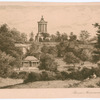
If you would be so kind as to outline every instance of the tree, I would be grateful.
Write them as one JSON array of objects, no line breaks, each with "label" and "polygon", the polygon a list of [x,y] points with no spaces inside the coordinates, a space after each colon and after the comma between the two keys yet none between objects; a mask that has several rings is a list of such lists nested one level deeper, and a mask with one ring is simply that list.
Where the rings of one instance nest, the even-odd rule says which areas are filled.
[{"label": "tree", "polygon": [[98,23],[94,23],[96,24],[93,24],[95,28],[99,29],[97,31],[97,35],[96,33],[97,37],[97,42],[94,47],[95,47],[95,50],[93,52],[93,62],[95,62],[95,63],[99,61],[100,59],[100,25]]},{"label": "tree", "polygon": [[56,46],[57,48],[58,57],[60,57],[64,56],[67,50],[68,50],[69,42],[70,41],[63,42],[65,41],[61,42]]},{"label": "tree", "polygon": [[[2,24],[4,25],[1,25],[0,29],[0,33],[3,33],[1,32],[5,33],[9,31],[9,28],[7,24]],[[7,34],[6,33],[6,35],[7,35]],[[9,34],[8,33],[8,35],[9,35]]]},{"label": "tree", "polygon": [[41,48],[41,52],[46,53],[44,54],[48,53],[49,49],[49,47],[45,45]]},{"label": "tree", "polygon": [[53,33],[51,36],[51,42],[55,42],[56,41],[56,37]]},{"label": "tree", "polygon": [[51,71],[56,71],[58,66],[54,59],[52,55],[48,54],[42,54],[40,58],[40,64],[39,69],[42,70],[43,69]]},{"label": "tree", "polygon": [[54,57],[58,57],[57,56],[58,51],[56,47],[52,46],[50,46],[48,52],[50,54],[54,56]]},{"label": "tree", "polygon": [[43,37],[44,42],[45,41],[47,37],[51,36],[50,35],[49,33],[41,33]]},{"label": "tree", "polygon": [[75,68],[75,64],[80,62],[80,59],[73,54],[72,52],[70,52],[66,53],[66,55],[64,57],[64,61],[68,64],[73,64]]},{"label": "tree", "polygon": [[61,36],[61,40],[64,41],[68,40],[68,35],[65,33],[64,32]]},{"label": "tree", "polygon": [[26,55],[24,56],[34,56],[39,59],[40,57],[40,50],[39,46],[36,42],[32,42],[30,49],[28,49]]},{"label": "tree", "polygon": [[27,35],[25,33],[21,33],[21,39],[23,43],[27,42]]},{"label": "tree", "polygon": [[57,55],[57,48],[53,46],[48,46],[44,45],[41,49],[41,52],[47,54],[47,53],[53,55],[55,58]]},{"label": "tree", "polygon": [[73,52],[75,50],[73,49],[77,47],[78,49],[78,43],[75,39],[74,41],[66,40],[67,41],[63,41],[59,43],[56,47],[57,47],[58,54],[58,58],[59,57],[63,56],[62,57],[67,53],[65,52]]},{"label": "tree", "polygon": [[[6,25],[8,24],[5,24],[1,26],[0,29],[0,49],[1,51],[6,53],[6,54],[15,58],[15,61],[13,61],[13,63],[16,63],[16,61],[19,61],[18,60],[18,57],[19,59],[21,54],[22,56],[22,50],[16,47],[15,46],[15,42],[18,41],[18,38],[22,39],[21,38],[20,33],[15,30],[16,29],[11,29],[10,31],[10,28]],[[17,62],[18,65],[20,63]],[[14,64],[12,65],[15,66]]]},{"label": "tree", "polygon": [[15,43],[17,42],[21,43],[19,42],[22,42],[21,36],[19,31],[17,29],[13,28],[12,30],[11,28],[11,37]]},{"label": "tree", "polygon": [[[14,31],[10,30],[8,26],[5,24],[1,26],[0,29],[0,50],[6,53],[7,54],[9,54],[14,57],[19,56],[17,55],[22,53],[21,50],[15,47],[15,39],[16,41],[18,37],[14,36],[16,32],[17,31]],[[15,33],[14,34],[14,32],[15,32]]]},{"label": "tree", "polygon": [[29,40],[30,42],[34,41],[33,36],[34,38],[34,35],[32,31],[30,34],[30,39]]},{"label": "tree", "polygon": [[60,42],[61,40],[61,35],[59,31],[57,31],[56,34],[56,42]]},{"label": "tree", "polygon": [[5,52],[1,52],[0,50],[0,77],[8,77],[9,76],[12,69],[13,61],[14,63],[15,58],[9,55],[8,56]]},{"label": "tree", "polygon": [[80,41],[83,41],[81,42],[86,43],[89,37],[90,37],[90,33],[84,30],[82,30],[80,34]]},{"label": "tree", "polygon": [[72,33],[74,32],[71,32],[69,37],[71,38],[68,40],[72,41],[77,40],[77,36]]},{"label": "tree", "polygon": [[78,49],[75,53],[74,51],[75,56],[77,56],[80,60],[84,62],[87,61],[92,61],[92,50],[90,49],[83,48],[79,48],[79,51]]}]

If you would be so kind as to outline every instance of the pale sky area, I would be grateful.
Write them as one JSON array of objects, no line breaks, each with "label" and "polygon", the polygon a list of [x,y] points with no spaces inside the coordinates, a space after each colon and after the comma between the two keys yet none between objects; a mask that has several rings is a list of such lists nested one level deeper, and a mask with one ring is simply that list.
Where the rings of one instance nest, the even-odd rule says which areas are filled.
[{"label": "pale sky area", "polygon": [[17,3],[13,2],[15,3],[0,3],[0,25],[2,25],[4,23],[9,24],[7,25],[11,27],[9,28],[15,28],[19,31],[21,32],[25,32],[28,36],[32,30],[35,35],[38,31],[37,23],[41,18],[42,14],[44,17],[45,21],[49,22],[48,23],[48,30],[47,28],[48,33],[53,34],[57,32],[55,31],[60,31],[61,33],[65,33],[64,32],[68,34],[71,32],[75,32],[73,33],[79,35],[81,30],[87,30],[93,37],[96,33],[96,30],[98,30],[94,28],[92,24],[96,23],[96,22],[100,23],[100,3],[93,3],[87,4],[77,3],[79,4],[73,3],[37,3]]}]

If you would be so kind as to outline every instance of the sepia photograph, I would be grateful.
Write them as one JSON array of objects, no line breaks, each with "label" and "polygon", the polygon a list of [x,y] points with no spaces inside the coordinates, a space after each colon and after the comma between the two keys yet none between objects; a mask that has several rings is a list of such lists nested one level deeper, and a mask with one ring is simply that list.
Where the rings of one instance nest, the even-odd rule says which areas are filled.
[{"label": "sepia photograph", "polygon": [[40,88],[38,89],[49,88],[100,88],[100,2],[96,3],[67,3],[33,2],[0,2],[0,89],[33,89]]}]

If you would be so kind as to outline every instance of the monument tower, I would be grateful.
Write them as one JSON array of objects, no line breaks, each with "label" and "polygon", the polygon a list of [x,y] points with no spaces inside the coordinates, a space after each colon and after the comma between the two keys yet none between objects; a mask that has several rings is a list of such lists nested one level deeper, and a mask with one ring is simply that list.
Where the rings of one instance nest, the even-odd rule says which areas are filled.
[{"label": "monument tower", "polygon": [[38,23],[38,33],[47,33],[47,23],[48,22],[44,21],[43,15],[41,19]]},{"label": "monument tower", "polygon": [[41,33],[47,33],[47,23],[44,19],[42,15],[40,22],[39,20],[38,25],[38,32],[36,36],[36,41],[39,42],[39,38],[43,39],[43,37]]}]

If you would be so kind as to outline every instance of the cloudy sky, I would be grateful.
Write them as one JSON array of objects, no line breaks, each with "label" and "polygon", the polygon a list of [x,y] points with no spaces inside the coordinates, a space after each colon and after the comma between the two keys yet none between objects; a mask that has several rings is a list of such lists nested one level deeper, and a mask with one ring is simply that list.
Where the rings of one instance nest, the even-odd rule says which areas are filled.
[{"label": "cloudy sky", "polygon": [[44,18],[48,23],[48,33],[53,34],[57,32],[55,31],[60,31],[61,33],[65,32],[68,34],[71,32],[75,32],[73,33],[79,35],[80,31],[82,30],[86,30],[91,33],[92,37],[93,36],[96,34],[96,30],[93,26],[92,24],[93,24],[96,22],[100,23],[100,3],[83,3],[85,4],[80,3],[76,4],[78,3],[26,3],[21,2],[19,3],[0,3],[0,25],[4,24],[2,23],[6,23],[12,28],[17,28],[18,31],[25,32],[28,36],[29,34],[29,33],[33,31],[34,34],[36,34],[38,29],[37,24],[37,20],[38,22],[43,14]]}]

